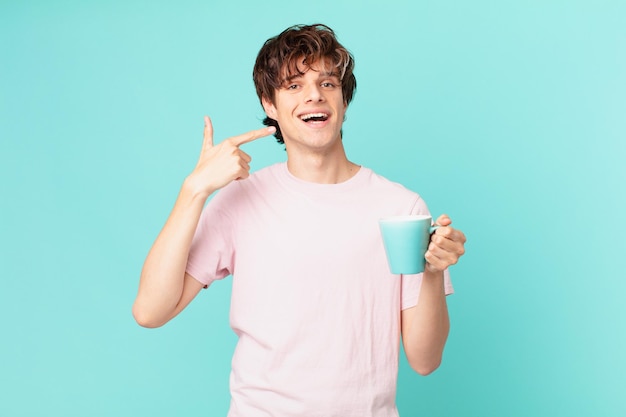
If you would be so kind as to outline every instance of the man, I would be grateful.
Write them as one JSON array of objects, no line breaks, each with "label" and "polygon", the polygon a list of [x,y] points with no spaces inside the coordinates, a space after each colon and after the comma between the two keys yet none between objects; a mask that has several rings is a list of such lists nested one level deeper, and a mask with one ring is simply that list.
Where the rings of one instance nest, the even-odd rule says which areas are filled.
[{"label": "man", "polygon": [[[205,118],[204,144],[198,164],[184,182],[172,212],[145,261],[133,314],[140,325],[159,327],[181,312],[200,290],[215,281],[232,274],[231,326],[239,338],[232,362],[230,416],[398,416],[395,401],[400,335],[411,367],[426,376],[439,366],[450,326],[445,295],[453,291],[446,271],[464,252],[465,235],[450,226],[451,220],[445,214],[436,221],[441,227],[434,233],[426,256],[427,264],[424,274],[395,276],[388,270],[377,219],[393,215],[429,213],[424,201],[416,194],[348,160],[342,142],[342,123],[356,86],[353,58],[325,25],[294,26],[266,42],[259,53],[253,74],[259,99],[267,115],[267,127],[234,137],[214,146],[211,119]],[[274,133],[287,150],[287,162],[271,166],[249,175],[250,156],[239,148],[242,144]],[[202,209],[208,197],[219,190],[215,197]]]}]

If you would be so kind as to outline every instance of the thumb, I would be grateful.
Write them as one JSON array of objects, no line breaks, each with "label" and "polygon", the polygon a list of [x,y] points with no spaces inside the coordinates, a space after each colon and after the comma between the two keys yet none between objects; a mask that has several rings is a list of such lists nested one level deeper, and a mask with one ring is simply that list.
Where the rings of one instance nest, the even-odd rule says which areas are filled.
[{"label": "thumb", "polygon": [[452,221],[447,214],[443,214],[439,216],[436,221],[435,224],[441,226],[448,226],[453,223],[452,222]]},{"label": "thumb", "polygon": [[203,150],[205,149],[212,148],[213,146],[213,128],[211,120],[208,116],[204,116],[204,133],[203,146]]}]

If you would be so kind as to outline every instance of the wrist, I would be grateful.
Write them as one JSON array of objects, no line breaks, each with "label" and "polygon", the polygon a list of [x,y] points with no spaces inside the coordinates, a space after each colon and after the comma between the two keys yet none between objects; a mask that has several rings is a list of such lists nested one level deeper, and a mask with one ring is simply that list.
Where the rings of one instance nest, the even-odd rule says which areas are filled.
[{"label": "wrist", "polygon": [[438,294],[445,294],[445,290],[444,275],[443,271],[434,271],[426,269],[423,275],[422,285],[422,289],[427,293],[432,293],[433,291]]},{"label": "wrist", "polygon": [[192,173],[184,179],[181,190],[181,194],[192,200],[200,200],[204,203],[206,200],[215,190],[209,187],[203,186],[196,179]]},{"label": "wrist", "polygon": [[427,265],[424,271],[423,275],[425,280],[439,280],[443,281],[443,270],[433,269]]}]

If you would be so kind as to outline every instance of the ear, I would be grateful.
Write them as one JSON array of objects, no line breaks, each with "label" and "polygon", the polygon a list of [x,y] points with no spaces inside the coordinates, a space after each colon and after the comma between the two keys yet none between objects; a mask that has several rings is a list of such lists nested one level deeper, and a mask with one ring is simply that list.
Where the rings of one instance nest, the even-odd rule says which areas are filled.
[{"label": "ear", "polygon": [[275,120],[276,120],[277,111],[275,105],[267,97],[263,97],[262,100],[262,105],[267,116]]}]

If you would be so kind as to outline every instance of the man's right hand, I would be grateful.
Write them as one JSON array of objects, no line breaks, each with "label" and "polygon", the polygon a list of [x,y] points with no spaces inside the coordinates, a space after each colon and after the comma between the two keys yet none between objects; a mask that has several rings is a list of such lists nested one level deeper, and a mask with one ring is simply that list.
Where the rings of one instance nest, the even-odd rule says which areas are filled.
[{"label": "man's right hand", "polygon": [[241,145],[272,134],[276,131],[275,127],[270,127],[254,130],[247,133],[229,138],[217,145],[213,144],[213,127],[209,117],[205,115],[204,140],[199,160],[194,170],[188,177],[186,182],[196,195],[202,195],[205,199],[212,193],[228,184],[232,181],[247,178],[249,174],[251,157],[240,149]]},{"label": "man's right hand", "polygon": [[205,116],[204,142],[199,161],[192,173],[186,179],[172,211],[166,223],[149,252],[142,270],[137,297],[133,306],[133,315],[139,324],[146,327],[159,327],[178,314],[195,296],[203,286],[186,272],[186,266],[191,244],[206,198],[211,194],[234,180],[248,178],[250,157],[238,148],[243,144],[276,132],[274,128],[264,128],[227,139],[217,146],[213,145],[213,129],[209,118]]}]

